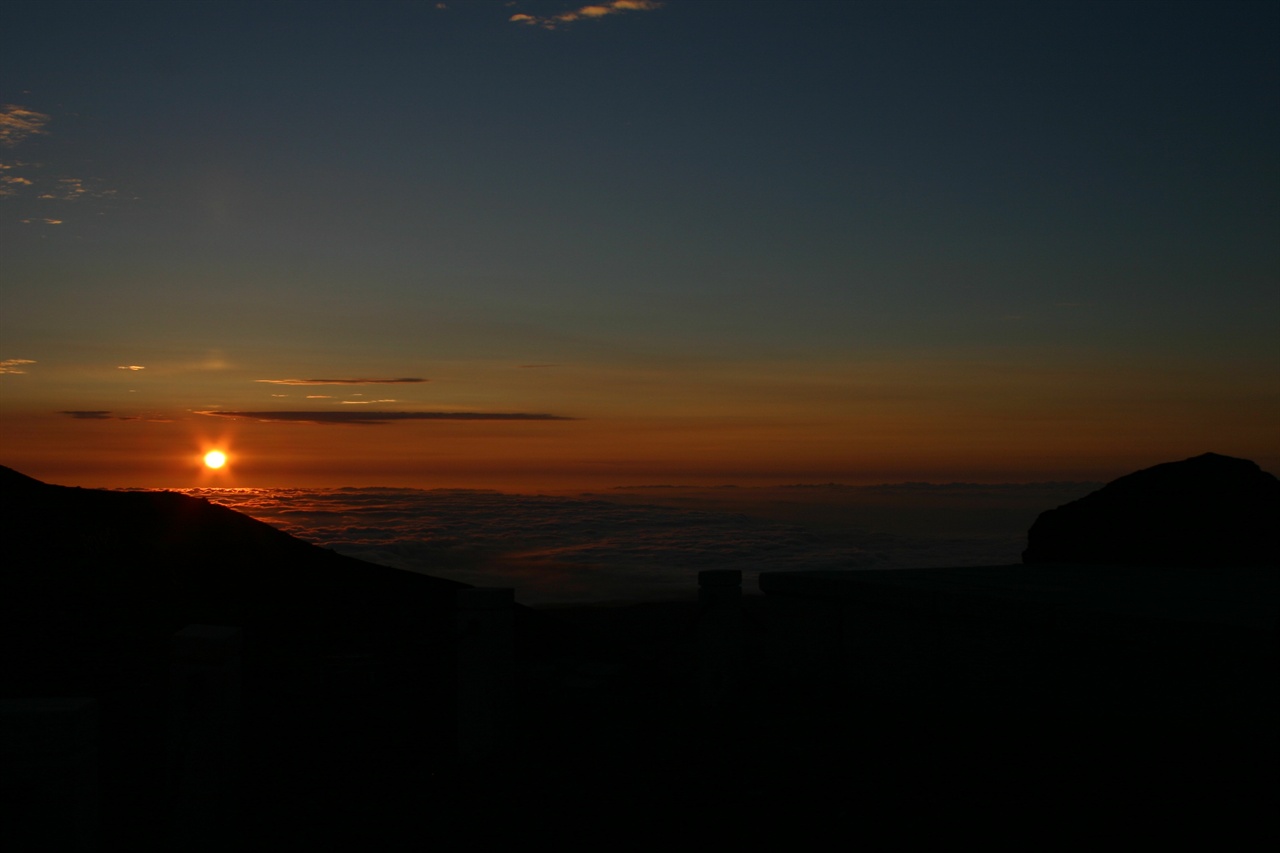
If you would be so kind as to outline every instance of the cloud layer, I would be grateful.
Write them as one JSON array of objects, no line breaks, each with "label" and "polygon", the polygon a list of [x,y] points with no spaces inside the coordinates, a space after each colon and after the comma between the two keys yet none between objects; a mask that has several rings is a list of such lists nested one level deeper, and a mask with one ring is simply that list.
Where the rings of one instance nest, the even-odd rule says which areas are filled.
[{"label": "cloud layer", "polygon": [[[885,533],[882,525],[866,526],[887,511],[908,515],[913,509],[876,503],[852,509],[839,531],[733,511],[709,510],[613,500],[599,494],[574,497],[515,495],[488,491],[360,488],[325,490],[189,490],[342,553],[377,563],[480,585],[512,586],[523,603],[579,602],[686,598],[696,595],[696,574],[701,569],[732,568],[744,571],[744,591],[755,592],[760,571],[991,565],[1018,562],[1028,522],[1036,513],[1010,513],[1000,524],[970,536],[924,533]],[[1042,488],[1049,503],[1087,488],[1076,483],[1073,488]],[[962,510],[968,499],[959,496],[952,506]],[[914,525],[900,521],[897,526],[905,531]]]}]

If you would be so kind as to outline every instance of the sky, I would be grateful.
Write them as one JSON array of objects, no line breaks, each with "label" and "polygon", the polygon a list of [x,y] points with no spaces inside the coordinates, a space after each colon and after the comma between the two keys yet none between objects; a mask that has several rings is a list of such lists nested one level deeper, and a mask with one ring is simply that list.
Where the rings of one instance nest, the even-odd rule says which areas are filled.
[{"label": "sky", "polygon": [[[613,2],[106,3],[6,2],[0,61],[0,463],[54,483],[124,487],[404,485],[532,490],[638,484],[1105,481],[1141,467],[1211,451],[1280,465],[1280,5],[1263,3]],[[230,458],[217,472],[199,462],[215,446]]]}]

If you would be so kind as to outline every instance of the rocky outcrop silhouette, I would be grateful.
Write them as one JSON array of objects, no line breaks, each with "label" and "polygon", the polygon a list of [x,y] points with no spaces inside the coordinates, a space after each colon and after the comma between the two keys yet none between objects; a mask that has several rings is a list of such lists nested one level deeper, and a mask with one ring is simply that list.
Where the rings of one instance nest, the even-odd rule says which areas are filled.
[{"label": "rocky outcrop silhouette", "polygon": [[1249,460],[1208,453],[1186,460],[1161,464],[1129,474],[1078,500],[1042,513],[1030,528],[1023,563],[1066,563],[1165,566],[1280,566],[1280,480]]}]

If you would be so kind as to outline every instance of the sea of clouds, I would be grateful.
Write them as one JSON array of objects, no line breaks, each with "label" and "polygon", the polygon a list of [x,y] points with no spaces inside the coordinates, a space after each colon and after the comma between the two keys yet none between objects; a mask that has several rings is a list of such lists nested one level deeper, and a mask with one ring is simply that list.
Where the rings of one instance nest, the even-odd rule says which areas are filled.
[{"label": "sea of clouds", "polygon": [[856,489],[841,486],[699,491],[657,487],[570,496],[509,494],[482,490],[361,488],[325,489],[188,490],[193,494],[230,507],[303,539],[362,560],[479,585],[513,587],[520,602],[538,605],[683,598],[695,596],[698,570],[732,568],[744,571],[744,592],[754,592],[761,571],[933,567],[1018,563],[1027,528],[1038,512],[1087,493],[1091,484],[1045,484],[994,486],[903,484]]}]

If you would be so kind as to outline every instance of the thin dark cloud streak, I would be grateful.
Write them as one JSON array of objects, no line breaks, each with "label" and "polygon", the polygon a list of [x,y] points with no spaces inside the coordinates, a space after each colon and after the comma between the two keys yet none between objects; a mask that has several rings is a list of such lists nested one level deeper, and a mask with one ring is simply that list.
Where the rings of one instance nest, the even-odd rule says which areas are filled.
[{"label": "thin dark cloud streak", "polygon": [[465,412],[398,412],[345,410],[341,411],[217,411],[209,410],[196,413],[214,417],[254,420],[261,422],[282,422],[316,424],[384,425],[396,421],[569,421],[577,418],[543,413]]},{"label": "thin dark cloud streak", "polygon": [[57,413],[77,420],[138,422],[155,423],[173,423],[173,418],[135,415],[116,415],[112,410],[64,410]]},{"label": "thin dark cloud streak", "polygon": [[430,381],[423,378],[343,378],[297,379],[292,378],[288,379],[265,379],[253,380],[258,383],[297,386],[324,385],[359,385],[382,384],[403,384],[424,383]]}]

